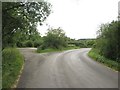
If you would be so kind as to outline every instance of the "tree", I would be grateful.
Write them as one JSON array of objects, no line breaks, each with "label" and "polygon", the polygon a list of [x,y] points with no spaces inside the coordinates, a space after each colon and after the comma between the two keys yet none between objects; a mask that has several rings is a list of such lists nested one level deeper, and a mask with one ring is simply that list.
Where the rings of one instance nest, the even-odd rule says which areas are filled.
[{"label": "tree", "polygon": [[116,60],[119,58],[120,60],[120,50],[119,52],[120,48],[120,42],[119,44],[120,36],[120,22],[118,21],[114,21],[109,24],[102,24],[99,31],[98,30],[98,35],[96,43],[96,47],[99,51],[100,54],[106,57],[111,59]]},{"label": "tree", "polygon": [[[21,47],[31,47],[29,46],[34,47],[32,46],[37,47],[41,45],[42,45],[43,41],[43,39],[38,31],[34,30],[34,33],[33,30],[31,34],[27,34],[23,32],[22,34],[22,32],[17,35],[18,36],[16,42],[16,46]],[[30,45],[26,43],[31,43],[31,45]]]},{"label": "tree", "polygon": [[3,47],[10,46],[11,44],[11,46],[15,45],[17,39],[18,39],[17,37],[19,34],[20,33],[24,34],[29,35],[33,32],[36,31],[36,26],[39,21],[41,25],[43,21],[48,17],[51,12],[50,8],[51,6],[51,4],[42,0],[41,2],[3,2],[2,5],[2,31],[3,43]]},{"label": "tree", "polygon": [[67,45],[67,37],[65,36],[65,32],[60,28],[54,29],[52,28],[47,30],[49,31],[47,32],[45,37],[44,38],[44,46],[48,48],[48,47],[52,48],[61,49],[62,47],[66,47]]}]

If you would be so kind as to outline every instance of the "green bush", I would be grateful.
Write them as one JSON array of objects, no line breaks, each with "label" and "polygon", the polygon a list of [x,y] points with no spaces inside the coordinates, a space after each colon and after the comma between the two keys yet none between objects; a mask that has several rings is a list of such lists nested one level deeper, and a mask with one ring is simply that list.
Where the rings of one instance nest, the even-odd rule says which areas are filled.
[{"label": "green bush", "polygon": [[60,28],[55,29],[51,28],[47,30],[49,31],[45,34],[47,35],[43,37],[44,43],[44,45],[43,46],[48,48],[59,49],[64,48],[62,47],[67,47],[67,39],[64,31]]},{"label": "green bush", "polygon": [[17,42],[16,45],[18,47],[25,47],[25,43],[23,42]]},{"label": "green bush", "polygon": [[29,40],[25,42],[24,43],[26,47],[33,47],[33,42]]},{"label": "green bush", "polygon": [[38,49],[37,47],[37,51],[38,53],[42,53],[55,52],[61,51],[63,50],[52,48],[47,48],[43,50],[42,49],[40,46]]},{"label": "green bush", "polygon": [[49,48],[42,46],[41,46],[37,48],[37,52],[39,53],[52,52],[57,52],[66,50],[77,49],[81,49],[79,47],[75,46],[68,45],[70,46],[66,47],[62,48],[64,47],[62,47],[58,49],[54,48]]},{"label": "green bush", "polygon": [[110,23],[103,24],[99,27],[101,28],[97,31],[98,33],[98,35],[96,40],[96,44],[95,48],[99,49],[100,54],[107,58],[111,59],[116,61],[116,59],[119,63],[120,59],[120,40],[119,42],[120,38],[120,21],[113,21]]},{"label": "green bush", "polygon": [[35,41],[34,42],[34,47],[38,47],[42,45],[42,41],[38,40],[37,40]]},{"label": "green bush", "polygon": [[4,50],[3,48],[2,55],[2,60],[3,58],[2,63],[2,72],[3,70],[2,75],[2,79],[3,83],[2,81],[2,87],[5,88],[11,88],[12,86],[15,82],[18,77],[18,76],[20,73],[20,71],[22,67],[24,59],[20,52],[18,52],[20,51],[14,48],[5,48]]},{"label": "green bush", "polygon": [[22,47],[22,43],[21,42],[17,42],[16,45],[18,47]]},{"label": "green bush", "polygon": [[88,53],[88,57],[89,56],[95,60],[106,65],[107,66],[116,70],[119,70],[118,65],[119,65],[117,61],[106,58],[103,56],[99,54],[99,50],[97,49],[93,49]]}]

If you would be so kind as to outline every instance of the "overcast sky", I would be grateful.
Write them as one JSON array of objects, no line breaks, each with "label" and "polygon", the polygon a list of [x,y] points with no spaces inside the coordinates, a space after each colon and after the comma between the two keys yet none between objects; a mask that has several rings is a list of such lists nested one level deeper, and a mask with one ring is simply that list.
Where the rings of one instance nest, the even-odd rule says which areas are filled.
[{"label": "overcast sky", "polygon": [[50,14],[50,15],[44,23],[44,25],[43,26],[39,26],[37,27],[39,31],[42,35],[45,35],[45,33],[48,28],[49,27],[45,25],[47,24],[51,27],[58,28],[56,27],[61,27],[66,33],[67,36],[73,38],[77,39],[88,38],[95,38],[96,36],[96,32],[99,28],[100,24],[105,23],[111,22],[113,20],[117,20],[118,12],[118,1],[120,0],[49,0],[49,2],[53,5],[52,8],[53,13]]}]

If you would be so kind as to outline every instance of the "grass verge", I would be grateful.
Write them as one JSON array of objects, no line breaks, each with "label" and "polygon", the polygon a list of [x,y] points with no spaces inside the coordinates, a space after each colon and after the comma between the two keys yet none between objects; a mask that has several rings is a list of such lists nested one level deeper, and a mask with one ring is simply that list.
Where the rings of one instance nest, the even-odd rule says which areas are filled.
[{"label": "grass verge", "polygon": [[20,50],[18,50],[15,48],[7,48],[3,50],[2,53],[2,72],[3,70],[2,75],[2,88],[12,88],[13,86],[14,84],[15,86],[16,80],[17,80],[20,73],[20,71],[22,67],[24,62],[24,58],[23,57],[19,51]]},{"label": "grass verge", "polygon": [[37,48],[37,52],[40,53],[53,52],[57,52],[67,50],[75,49],[79,49],[79,47],[64,47],[66,48],[59,49],[47,48],[48,49],[41,50],[41,48]]},{"label": "grass verge", "polygon": [[119,71],[118,66],[119,65],[118,62],[108,59],[103,56],[102,56],[98,53],[97,49],[91,49],[91,51],[89,51],[88,56],[94,59],[94,60],[99,62],[117,71]]}]

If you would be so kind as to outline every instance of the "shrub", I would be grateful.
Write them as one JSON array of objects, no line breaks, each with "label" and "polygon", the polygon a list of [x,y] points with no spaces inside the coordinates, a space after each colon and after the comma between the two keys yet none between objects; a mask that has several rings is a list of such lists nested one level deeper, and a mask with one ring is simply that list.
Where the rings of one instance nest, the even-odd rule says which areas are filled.
[{"label": "shrub", "polygon": [[17,42],[16,45],[18,47],[25,47],[25,42]]},{"label": "shrub", "polygon": [[16,46],[21,47],[22,47],[22,43],[20,42],[18,42],[17,41]]},{"label": "shrub", "polygon": [[117,62],[117,61],[106,58],[106,57],[99,54],[99,50],[97,49],[92,49],[88,54],[90,57],[97,61],[106,65],[107,66],[116,70],[119,70],[118,66],[120,63]]},{"label": "shrub", "polygon": [[29,40],[24,43],[26,47],[33,47],[33,42]]},{"label": "shrub", "polygon": [[35,41],[34,42],[34,47],[38,47],[42,45],[42,41],[38,40],[37,40]]},{"label": "shrub", "polygon": [[99,49],[101,55],[103,55],[104,57],[117,61],[115,60],[120,61],[119,58],[120,60],[120,44],[119,39],[120,41],[120,34],[119,36],[120,32],[120,21],[113,21],[110,23],[102,24],[100,27],[100,28],[97,33],[98,33],[98,35],[96,41],[96,47],[95,48]]},{"label": "shrub", "polygon": [[2,55],[3,58],[2,63],[2,72],[3,70],[2,75],[2,79],[3,83],[2,81],[2,87],[5,88],[11,88],[12,86],[15,82],[18,77],[18,76],[20,73],[20,71],[22,67],[24,58],[23,57],[20,53],[19,50],[18,50],[14,48],[5,48],[4,50],[3,48]]},{"label": "shrub", "polygon": [[46,37],[45,35],[43,39],[44,41],[44,46],[48,48],[59,49],[60,49],[67,46],[67,41],[65,33],[61,28],[58,28],[56,29],[51,28],[47,30],[49,31],[46,33]]}]

